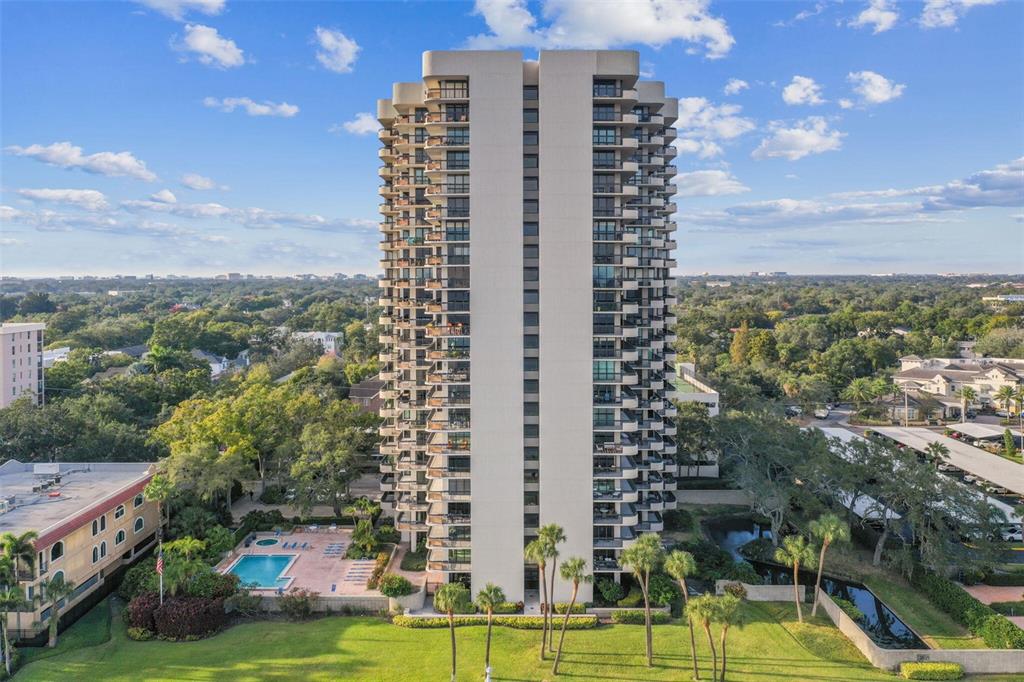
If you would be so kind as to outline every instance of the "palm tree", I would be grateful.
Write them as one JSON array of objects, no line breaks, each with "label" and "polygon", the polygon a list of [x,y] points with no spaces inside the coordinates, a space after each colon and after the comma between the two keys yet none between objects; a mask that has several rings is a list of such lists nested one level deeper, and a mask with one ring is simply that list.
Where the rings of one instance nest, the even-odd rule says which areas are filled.
[{"label": "palm tree", "polygon": [[558,675],[558,667],[568,623],[578,595],[579,585],[583,582],[592,582],[592,576],[586,573],[586,561],[579,557],[572,557],[564,561],[560,569],[561,579],[572,582],[572,589],[570,601],[564,617],[558,646],[552,670],[553,675]]},{"label": "palm tree", "polygon": [[836,542],[845,542],[850,540],[850,527],[836,515],[828,513],[811,522],[809,527],[811,534],[821,542],[821,547],[818,562],[818,567],[812,611],[812,619],[815,615],[819,602],[818,595],[820,588],[826,552],[830,545]]},{"label": "palm tree", "polygon": [[688,619],[700,622],[706,634],[713,661],[713,680],[718,680],[717,653],[712,636],[710,624],[716,616],[718,605],[717,600],[711,595],[705,594],[688,601],[686,611]]},{"label": "palm tree", "polygon": [[183,556],[187,562],[192,559],[192,555],[203,551],[206,548],[207,542],[189,536],[185,536],[171,542],[166,543],[164,546],[165,551],[171,554]]},{"label": "palm tree", "polygon": [[490,680],[490,656],[492,625],[494,609],[506,600],[505,595],[501,587],[488,582],[478,594],[476,598],[476,605],[487,613],[487,629],[485,655],[485,674],[487,679]]},{"label": "palm tree", "polygon": [[[673,550],[666,559],[664,568],[667,573],[678,581],[683,594],[684,608],[689,602],[686,577],[696,572],[696,563],[692,554],[681,550]],[[694,624],[687,613],[687,621],[690,637],[692,662],[694,674],[694,679],[700,679],[695,646]]]},{"label": "palm tree", "polygon": [[[0,546],[4,555],[12,561],[13,575],[10,585],[17,586],[21,577],[21,563],[25,564],[30,572],[34,568],[36,556],[36,550],[34,542],[38,537],[38,533],[30,530],[18,535],[6,531],[0,538]],[[21,609],[17,609],[16,614],[16,628],[20,632]]]},{"label": "palm tree", "polygon": [[74,582],[64,580],[62,576],[45,580],[40,586],[46,599],[52,603],[50,615],[48,648],[53,648],[57,645],[60,610],[60,602],[70,596],[75,588]]},{"label": "palm tree", "polygon": [[852,380],[850,384],[843,390],[841,394],[843,398],[854,402],[856,411],[860,411],[862,403],[869,401],[875,397],[875,387],[871,379],[866,377],[860,377]]},{"label": "palm tree", "polygon": [[1003,408],[1007,411],[1007,418],[1009,418],[1012,405],[1015,399],[1015,392],[1014,388],[1008,385],[1004,385],[993,395],[993,399],[997,404],[1001,404]]},{"label": "palm tree", "polygon": [[[145,498],[155,501],[157,503],[158,521],[157,535],[162,538],[164,525],[169,523],[170,509],[168,501],[173,491],[173,487],[166,475],[158,474],[153,476],[144,489]],[[163,518],[166,512],[167,519]]]},{"label": "palm tree", "polygon": [[927,457],[936,461],[939,461],[945,458],[950,452],[947,446],[938,441],[934,441],[926,446],[924,451]]},{"label": "palm tree", "polygon": [[369,519],[380,510],[380,505],[364,497],[354,500],[354,503],[346,507],[343,511],[344,515],[354,517],[358,519]]},{"label": "palm tree", "polygon": [[546,549],[542,540],[537,539],[529,542],[524,551],[525,558],[538,566],[538,571],[541,582],[541,596],[540,603],[542,615],[542,639],[540,653],[541,660],[545,660],[545,655],[547,643],[547,622],[546,613],[548,594],[545,569],[546,565],[547,557]]},{"label": "palm tree", "polygon": [[727,656],[726,644],[728,631],[731,625],[738,623],[740,599],[737,595],[727,593],[717,599],[715,618],[722,626],[720,643],[721,647],[722,661],[720,678],[721,682],[725,682],[726,678]]},{"label": "palm tree", "polygon": [[8,624],[8,614],[12,611],[19,612],[28,605],[23,593],[18,587],[6,587],[0,593],[0,631],[2,631],[2,639],[4,663],[8,679],[12,673],[12,654]]},{"label": "palm tree", "polygon": [[646,637],[646,654],[648,667],[653,666],[652,635],[649,584],[651,574],[660,566],[664,559],[664,552],[658,534],[648,533],[642,535],[629,547],[624,550],[620,558],[620,562],[631,569],[641,588],[644,601]]},{"label": "palm tree", "polygon": [[812,565],[815,559],[813,549],[803,536],[795,535],[785,536],[782,542],[782,546],[776,549],[774,559],[780,563],[793,568],[794,592],[798,621],[802,623],[802,611],[800,602],[799,583],[799,569],[801,564]]},{"label": "palm tree", "polygon": [[975,390],[969,386],[964,386],[957,392],[961,400],[961,423],[966,423],[968,406],[976,399],[977,395]]},{"label": "palm tree", "polygon": [[544,544],[547,558],[551,560],[551,574],[548,599],[548,609],[544,612],[545,626],[549,632],[547,650],[553,652],[553,621],[555,605],[555,577],[559,554],[557,545],[566,541],[566,536],[563,528],[557,524],[551,523],[539,528],[538,537]]},{"label": "palm tree", "polygon": [[1017,408],[1018,424],[1019,431],[1024,432],[1024,385],[1018,385],[1014,392],[1013,398]]}]

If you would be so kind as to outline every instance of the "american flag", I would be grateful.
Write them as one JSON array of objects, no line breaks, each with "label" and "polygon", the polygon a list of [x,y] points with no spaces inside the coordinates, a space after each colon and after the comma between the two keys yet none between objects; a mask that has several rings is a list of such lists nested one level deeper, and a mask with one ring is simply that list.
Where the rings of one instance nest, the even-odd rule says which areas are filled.
[{"label": "american flag", "polygon": [[156,573],[162,576],[164,568],[164,563],[162,554],[162,550],[157,558],[156,567]]}]

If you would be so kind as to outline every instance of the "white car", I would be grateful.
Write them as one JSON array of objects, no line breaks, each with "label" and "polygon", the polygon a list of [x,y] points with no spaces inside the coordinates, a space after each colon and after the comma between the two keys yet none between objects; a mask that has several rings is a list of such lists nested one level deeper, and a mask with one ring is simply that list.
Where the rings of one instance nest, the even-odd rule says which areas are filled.
[{"label": "white car", "polygon": [[939,471],[944,472],[953,472],[957,470],[956,466],[946,463],[942,463],[937,466]]},{"label": "white car", "polygon": [[973,483],[980,479],[977,478],[977,477],[969,474],[964,476],[964,482],[969,483]]},{"label": "white car", "polygon": [[830,415],[830,410],[827,408],[819,408],[814,410],[814,416],[818,419],[827,419]]},{"label": "white car", "polygon": [[1002,540],[1006,542],[1021,542],[1024,538],[1021,527],[1009,527],[1011,528],[1006,528],[1001,531]]}]

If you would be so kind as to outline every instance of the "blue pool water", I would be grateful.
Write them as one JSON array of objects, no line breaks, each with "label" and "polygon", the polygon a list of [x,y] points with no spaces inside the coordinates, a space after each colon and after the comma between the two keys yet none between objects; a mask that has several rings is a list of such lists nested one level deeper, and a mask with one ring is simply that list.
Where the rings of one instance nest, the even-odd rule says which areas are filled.
[{"label": "blue pool water", "polygon": [[273,589],[284,586],[288,583],[288,579],[279,577],[291,561],[295,555],[249,555],[241,557],[231,568],[230,572],[238,576],[243,584],[253,584],[264,589]]}]

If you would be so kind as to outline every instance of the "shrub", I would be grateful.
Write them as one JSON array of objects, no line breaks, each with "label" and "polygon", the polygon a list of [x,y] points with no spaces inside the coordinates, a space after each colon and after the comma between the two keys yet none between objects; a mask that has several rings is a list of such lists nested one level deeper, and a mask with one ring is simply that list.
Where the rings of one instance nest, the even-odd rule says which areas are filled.
[{"label": "shrub", "polygon": [[[566,602],[556,602],[554,605],[554,611],[558,614],[565,614],[570,604]],[[572,614],[581,614],[586,613],[586,605],[581,603],[577,603],[573,605]]]},{"label": "shrub", "polygon": [[[692,542],[682,543],[677,547],[693,554],[697,564],[697,571],[694,577],[711,582],[720,579],[727,579],[734,562],[731,554],[709,540],[701,539]],[[753,544],[753,542],[743,546],[746,548]]]},{"label": "shrub", "polygon": [[232,549],[236,543],[233,532],[222,526],[216,525],[209,529],[205,537],[203,538],[206,543],[206,548],[203,555],[209,563],[213,564],[217,563],[224,553]]},{"label": "shrub", "polygon": [[177,640],[204,637],[220,629],[226,622],[226,614],[223,597],[211,599],[200,597],[175,597],[167,600],[153,612],[156,633],[162,638]]},{"label": "shrub", "polygon": [[152,592],[142,592],[132,599],[125,612],[125,617],[127,624],[131,627],[155,631],[156,627],[154,620],[154,614],[159,605],[159,594]]},{"label": "shrub", "polygon": [[853,602],[839,597],[832,597],[833,600],[840,609],[855,622],[859,622],[864,619],[865,615]]},{"label": "shrub", "polygon": [[693,527],[693,516],[688,510],[681,509],[663,511],[664,529],[667,531],[690,531]]},{"label": "shrub", "polygon": [[643,595],[641,591],[638,587],[634,586],[630,590],[628,594],[617,602],[617,606],[629,608],[643,604]]},{"label": "shrub", "polygon": [[286,501],[286,490],[284,486],[280,485],[269,485],[264,488],[259,497],[259,501],[265,504],[274,505],[284,504]]},{"label": "shrub", "polygon": [[[641,625],[645,624],[645,614],[643,610],[635,609],[617,610],[612,613],[612,621],[619,624],[624,624]],[[666,624],[670,622],[670,618],[669,614],[662,611],[652,611],[651,616],[651,620],[652,624]]]},{"label": "shrub", "polygon": [[210,598],[227,598],[238,592],[239,580],[238,576],[230,573],[223,574],[211,569],[196,573],[185,585],[186,596]]},{"label": "shrub", "polygon": [[993,612],[993,614],[981,620],[975,627],[974,632],[984,640],[989,647],[1000,649],[1024,649],[1024,632],[1003,615]]},{"label": "shrub", "polygon": [[681,590],[675,580],[664,574],[659,573],[651,576],[649,584],[649,594],[650,600],[653,605],[666,606],[671,604],[682,598]]},{"label": "shrub", "polygon": [[990,603],[988,606],[998,613],[1010,616],[1019,616],[1024,615],[1024,601],[1008,601],[1006,602],[998,602]]},{"label": "shrub", "polygon": [[229,613],[236,613],[244,617],[253,617],[262,611],[262,598],[246,589],[239,589],[238,592],[225,599],[225,610]]},{"label": "shrub", "polygon": [[964,672],[961,664],[945,662],[905,662],[900,664],[900,672],[903,679],[920,680],[957,680],[963,678]]},{"label": "shrub", "polygon": [[[396,616],[392,618],[392,623],[398,626],[419,629],[448,628],[447,616],[431,617]],[[494,625],[519,629],[534,630],[541,629],[543,625],[543,619],[539,616],[503,615],[494,617]],[[567,628],[571,630],[588,629],[598,626],[598,620],[596,616],[588,615],[569,618]],[[486,618],[479,616],[455,616],[454,621],[456,626],[486,625]]]},{"label": "shrub", "polygon": [[939,576],[919,570],[913,574],[911,582],[918,589],[934,604],[965,626],[974,634],[982,638],[987,646],[994,648],[1024,648],[1024,631],[1018,628],[1004,616],[983,604],[954,583]]},{"label": "shrub", "polygon": [[624,597],[624,592],[621,584],[611,579],[603,578],[596,581],[596,585],[604,603],[609,604],[614,604]]},{"label": "shrub", "polygon": [[380,580],[390,560],[390,554],[387,552],[381,552],[376,555],[376,559],[373,571],[367,581],[366,585],[368,589],[377,589]]},{"label": "shrub", "polygon": [[238,541],[255,531],[269,531],[276,527],[283,527],[287,525],[286,520],[279,510],[253,510],[246,514],[242,519],[240,527],[236,532],[236,541]]},{"label": "shrub", "polygon": [[735,561],[726,574],[727,579],[749,584],[762,584],[762,579],[751,564],[745,561]]},{"label": "shrub", "polygon": [[1024,586],[1024,573],[991,573],[983,579],[984,583],[991,586]]},{"label": "shrub", "polygon": [[127,602],[129,602],[144,591],[146,591],[148,583],[153,575],[155,575],[155,558],[151,557],[141,561],[127,570],[118,589],[118,593],[121,598]]},{"label": "shrub", "polygon": [[392,525],[382,525],[376,532],[376,538],[378,542],[383,544],[385,543],[396,544],[401,541],[401,534]]},{"label": "shrub", "polygon": [[495,614],[514,614],[521,613],[524,607],[524,603],[520,601],[518,602],[502,602],[495,606],[493,610]]},{"label": "shrub", "polygon": [[319,593],[302,588],[294,587],[277,599],[282,612],[289,618],[293,620],[300,620],[308,618],[313,612],[314,600],[319,597]]},{"label": "shrub", "polygon": [[405,553],[402,558],[400,566],[403,571],[423,571],[426,569],[427,553],[425,542],[421,542],[416,551]]},{"label": "shrub", "polygon": [[402,576],[395,574],[389,573],[384,575],[379,579],[378,588],[382,594],[388,597],[394,598],[406,596],[415,593],[416,589],[409,580]]},{"label": "shrub", "polygon": [[155,635],[151,630],[135,627],[128,627],[126,633],[129,639],[136,641],[147,641],[153,639]]}]

